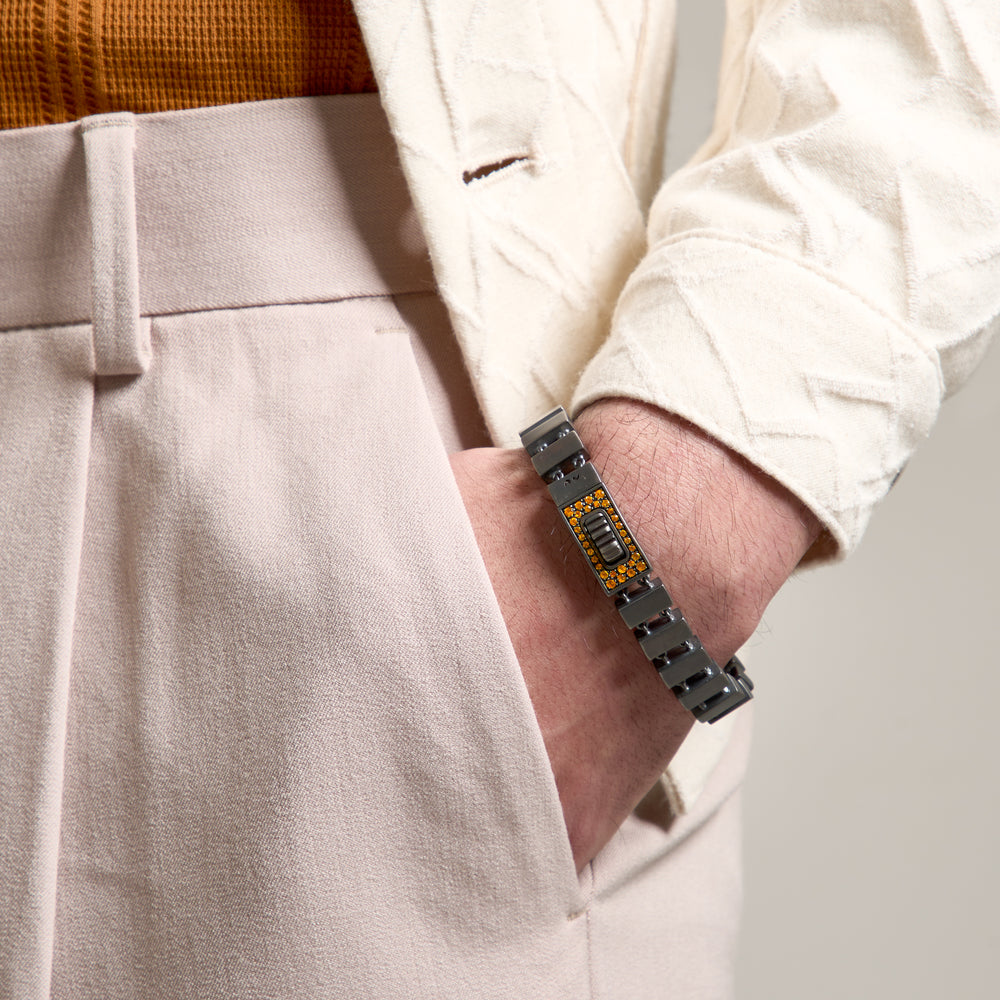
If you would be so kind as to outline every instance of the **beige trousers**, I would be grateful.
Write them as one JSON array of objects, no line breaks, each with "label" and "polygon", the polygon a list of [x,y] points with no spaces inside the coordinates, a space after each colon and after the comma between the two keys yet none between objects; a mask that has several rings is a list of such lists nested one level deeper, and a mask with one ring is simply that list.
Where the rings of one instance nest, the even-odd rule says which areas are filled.
[{"label": "beige trousers", "polygon": [[739,882],[737,795],[747,742],[741,733],[693,812],[676,820],[651,799],[581,877],[575,873],[552,776],[521,676],[447,461],[447,451],[485,442],[481,420],[451,337],[376,97],[292,100],[140,117],[117,115],[0,135],[0,874],[0,997],[5,998],[617,998],[729,996]]}]

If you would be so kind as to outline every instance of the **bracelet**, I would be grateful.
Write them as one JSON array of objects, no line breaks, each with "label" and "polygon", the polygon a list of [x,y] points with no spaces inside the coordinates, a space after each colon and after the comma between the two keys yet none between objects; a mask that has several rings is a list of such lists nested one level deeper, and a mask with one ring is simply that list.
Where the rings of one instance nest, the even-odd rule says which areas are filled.
[{"label": "bracelet", "polygon": [[735,656],[721,669],[706,651],[658,578],[652,577],[648,560],[616,506],[565,411],[560,406],[520,433],[521,441],[603,590],[614,599],[618,612],[665,683],[698,721],[714,723],[752,698],[753,684],[739,659]]}]

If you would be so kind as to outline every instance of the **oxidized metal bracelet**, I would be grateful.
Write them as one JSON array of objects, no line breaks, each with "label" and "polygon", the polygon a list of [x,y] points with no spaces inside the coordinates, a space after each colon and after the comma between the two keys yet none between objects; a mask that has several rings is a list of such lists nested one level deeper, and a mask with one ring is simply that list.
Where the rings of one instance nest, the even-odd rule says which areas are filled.
[{"label": "oxidized metal bracelet", "polygon": [[648,561],[615,504],[608,489],[589,460],[589,454],[564,410],[559,407],[520,433],[521,441],[538,473],[546,483],[560,513],[604,591],[615,600],[616,608],[667,686],[699,721],[713,723],[752,698],[753,684],[736,656],[721,669],[710,657],[659,579],[652,576]]}]

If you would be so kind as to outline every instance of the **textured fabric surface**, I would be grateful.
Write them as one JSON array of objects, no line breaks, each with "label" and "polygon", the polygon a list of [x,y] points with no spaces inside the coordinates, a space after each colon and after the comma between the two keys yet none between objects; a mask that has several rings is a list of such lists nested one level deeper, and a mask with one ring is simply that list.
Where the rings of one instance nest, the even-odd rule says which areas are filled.
[{"label": "textured fabric surface", "polygon": [[[448,450],[485,443],[487,437],[408,213],[398,168],[381,171],[371,151],[389,140],[376,98],[324,98],[124,119],[118,115],[1,137],[5,214],[18,218],[26,240],[2,244],[3,268],[32,288],[0,301],[0,635],[0,733],[0,996],[14,998],[165,997],[564,998],[674,995],[673,978],[685,968],[681,994],[727,998],[739,869],[735,803],[747,750],[738,737],[692,810],[678,821],[658,789],[581,879],[576,874],[544,743],[446,457]],[[116,312],[64,323],[86,304],[73,289],[124,287],[130,311],[135,261],[75,232],[60,243],[47,228],[54,212],[83,213],[94,193],[111,220],[126,219],[129,199],[159,211],[162,230],[204,220],[212,240],[144,239],[139,215],[139,300],[151,347],[144,372],[131,375]],[[271,130],[279,124],[301,173],[282,186]],[[253,154],[245,177],[225,156],[209,171],[214,136]],[[54,300],[41,276],[75,269],[84,276]],[[352,160],[367,168],[368,200],[334,191],[353,182]],[[174,174],[201,177],[168,212]],[[22,189],[55,194],[46,212],[35,198],[14,213]],[[227,176],[244,204],[222,222]],[[296,200],[319,217],[303,243]],[[216,240],[239,261],[215,275]],[[120,171],[124,152],[134,153],[134,178]],[[283,280],[291,251],[299,283]],[[56,245],[27,265],[24,251]],[[300,297],[269,302],[276,286]],[[131,326],[135,350],[147,332]],[[149,312],[146,289],[164,311]]]},{"label": "textured fabric surface", "polygon": [[[996,100],[1000,10],[992,0],[892,0],[862,5],[844,0],[734,0],[730,5],[716,128],[697,162],[666,183],[644,218],[649,174],[635,158],[635,127],[660,121],[672,41],[669,1],[631,0],[480,5],[474,0],[357,0],[356,7],[440,280],[495,438],[514,445],[518,430],[555,401],[578,408],[608,394],[643,399],[688,417],[788,486],[827,527],[824,555],[855,547],[873,508],[932,424],[942,395],[962,382],[985,347],[1000,308],[996,233],[1000,224],[1000,123]],[[482,180],[462,181],[484,164],[512,163]]]},{"label": "textured fabric surface", "polygon": [[627,163],[633,103],[642,102],[646,122],[667,105],[673,5],[635,0],[486,4],[471,0],[358,0],[355,5],[382,97],[435,266],[436,275],[495,440],[516,447],[517,433],[557,401],[568,403],[573,384],[606,335],[614,303],[643,250],[644,238],[639,183],[657,175],[657,167],[642,155]]},{"label": "textured fabric surface", "polygon": [[689,418],[788,485],[818,515],[840,553],[847,554],[860,539],[871,512],[932,426],[942,397],[961,385],[986,349],[1000,311],[1000,103],[1000,10],[994,2],[887,2],[865,5],[801,0],[732,6],[715,129],[693,165],[670,180],[652,209],[649,230],[650,250],[619,302],[611,336],[577,387],[578,403],[642,384],[639,394]]},{"label": "textured fabric surface", "polygon": [[[134,181],[138,194],[135,217],[141,303],[144,315],[251,305],[263,301],[288,303],[356,297],[386,285],[400,292],[426,291],[434,281],[413,209],[401,183],[393,144],[375,94],[335,98],[295,99],[135,117]],[[11,251],[0,273],[0,328],[60,324],[89,320],[92,308],[91,207],[85,197],[87,172],[78,123],[4,133],[3,211],[0,215],[0,242]],[[348,223],[354,235],[354,255],[346,268],[343,230]],[[180,161],[173,156],[178,130],[192,153]],[[119,121],[118,114],[88,120],[88,126]],[[369,185],[383,191],[379,199],[363,197]]]},{"label": "textured fabric surface", "polygon": [[[97,388],[69,700],[52,996],[221,996],[427,997],[474,995],[482,976],[490,995],[580,995],[586,970],[585,926],[569,917],[583,907],[544,747],[410,354],[409,327],[391,301],[352,301],[162,317],[153,321],[154,365],[137,381],[101,380]],[[417,306],[423,323],[444,317]]]},{"label": "textured fabric surface", "polygon": [[147,112],[315,94],[343,94],[373,91],[375,84],[350,0],[138,0],[0,0],[0,129],[71,121],[89,115],[119,111]]},{"label": "textured fabric surface", "polygon": [[4,898],[0,911],[0,995],[12,998],[45,998],[52,955],[69,681],[93,397],[90,377],[93,361],[89,331],[78,328],[50,328],[20,335],[8,330],[0,334],[0,476],[4,488],[0,493],[0,675],[3,685],[0,710],[3,753],[0,763],[0,879]]},{"label": "textured fabric surface", "polygon": [[595,1000],[620,998],[709,998],[721,1000],[735,996],[735,959],[742,895],[741,806],[739,791],[749,751],[752,712],[739,712],[732,739],[718,766],[713,770],[701,795],[686,814],[669,822],[659,787],[651,793],[592,864],[593,892],[587,911],[591,943],[591,995]]}]

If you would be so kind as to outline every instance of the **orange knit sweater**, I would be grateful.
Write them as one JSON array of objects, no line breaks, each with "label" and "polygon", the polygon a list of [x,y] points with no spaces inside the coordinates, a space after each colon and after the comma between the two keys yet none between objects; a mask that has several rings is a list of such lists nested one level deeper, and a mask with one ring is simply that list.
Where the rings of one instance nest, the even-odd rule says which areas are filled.
[{"label": "orange knit sweater", "polygon": [[123,110],[145,112],[242,102],[280,97],[375,91],[375,82],[350,0],[0,0],[0,129],[69,121],[96,113]]}]

